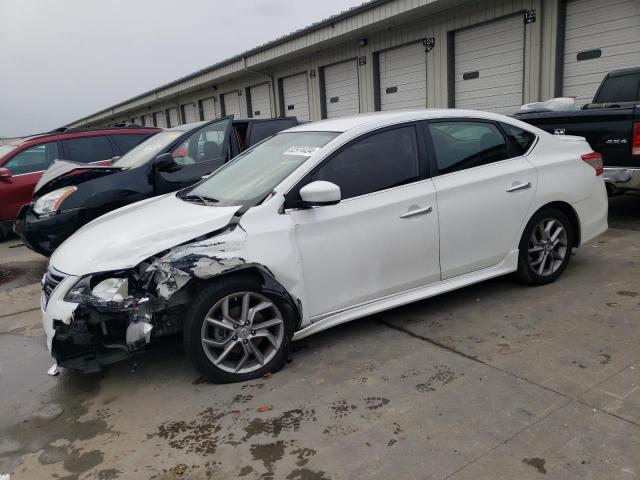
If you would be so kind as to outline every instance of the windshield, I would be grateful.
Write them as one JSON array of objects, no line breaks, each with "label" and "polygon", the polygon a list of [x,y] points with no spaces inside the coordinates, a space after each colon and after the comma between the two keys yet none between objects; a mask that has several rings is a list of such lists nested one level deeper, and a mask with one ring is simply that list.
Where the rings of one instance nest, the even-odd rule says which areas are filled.
[{"label": "windshield", "polygon": [[181,197],[194,196],[215,202],[216,206],[233,205],[240,205],[266,197],[276,186],[309,158],[314,153],[340,134],[333,132],[289,132],[278,134],[255,146],[212,174],[208,179],[191,189],[181,193]]},{"label": "windshield", "polygon": [[11,145],[0,145],[0,159],[16,148],[18,147]]},{"label": "windshield", "polygon": [[113,166],[124,168],[134,168],[142,165],[153,159],[157,155],[172,142],[185,132],[181,130],[171,130],[169,131],[162,131],[152,136],[132,149],[123,156],[114,162]]}]

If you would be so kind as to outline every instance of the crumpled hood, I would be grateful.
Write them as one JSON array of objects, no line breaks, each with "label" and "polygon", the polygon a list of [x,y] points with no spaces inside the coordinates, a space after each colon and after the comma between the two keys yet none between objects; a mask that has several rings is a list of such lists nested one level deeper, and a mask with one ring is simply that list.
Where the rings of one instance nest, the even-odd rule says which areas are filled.
[{"label": "crumpled hood", "polygon": [[224,227],[229,223],[240,206],[225,207],[205,206],[180,200],[174,193],[138,202],[111,212],[87,224],[68,239],[55,251],[50,260],[51,265],[61,272],[72,275],[84,275],[92,273],[132,268],[148,257],[185,242]]},{"label": "crumpled hood", "polygon": [[[64,160],[55,160],[52,164],[43,174],[34,188],[34,194],[46,187],[56,187],[55,183],[64,176],[74,171],[92,171],[106,174],[122,170],[116,167],[85,164]],[[75,182],[67,182],[66,183],[72,184]]]}]

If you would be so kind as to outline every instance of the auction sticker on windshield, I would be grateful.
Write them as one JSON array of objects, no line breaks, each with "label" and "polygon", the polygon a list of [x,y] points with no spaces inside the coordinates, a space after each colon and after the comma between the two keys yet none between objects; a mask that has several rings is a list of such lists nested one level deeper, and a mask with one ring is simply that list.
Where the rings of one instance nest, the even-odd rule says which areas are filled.
[{"label": "auction sticker on windshield", "polygon": [[320,147],[308,146],[291,146],[287,151],[283,152],[284,155],[307,156],[307,157],[312,155],[320,149]]}]

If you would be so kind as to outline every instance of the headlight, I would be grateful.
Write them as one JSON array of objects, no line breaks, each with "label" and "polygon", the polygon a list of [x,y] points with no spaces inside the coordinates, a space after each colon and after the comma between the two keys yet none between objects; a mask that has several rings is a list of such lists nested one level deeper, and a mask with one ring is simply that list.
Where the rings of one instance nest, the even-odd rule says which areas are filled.
[{"label": "headlight", "polygon": [[64,298],[66,302],[108,307],[109,306],[115,306],[126,307],[137,303],[128,293],[128,278],[110,277],[102,275],[97,277],[89,275],[80,279],[66,294]]},{"label": "headlight", "polygon": [[70,186],[52,191],[41,197],[35,202],[33,209],[36,214],[41,215],[49,215],[58,211],[63,201],[78,189],[74,186]]}]

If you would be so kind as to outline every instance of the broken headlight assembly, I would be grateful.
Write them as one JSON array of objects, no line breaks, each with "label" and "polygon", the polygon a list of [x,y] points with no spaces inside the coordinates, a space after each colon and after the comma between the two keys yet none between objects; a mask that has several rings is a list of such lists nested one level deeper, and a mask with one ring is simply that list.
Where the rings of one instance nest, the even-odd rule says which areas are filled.
[{"label": "broken headlight assembly", "polygon": [[112,272],[110,273],[88,275],[79,279],[73,287],[69,289],[64,298],[65,302],[102,307],[113,307],[121,309],[133,308],[139,304],[144,299],[137,299],[131,296],[129,292],[129,279],[127,275],[121,272]]},{"label": "broken headlight assembly", "polygon": [[74,186],[68,186],[70,187],[61,188],[48,193],[39,198],[35,203],[32,210],[39,216],[48,216],[57,213],[65,199],[66,199],[78,189]]}]

